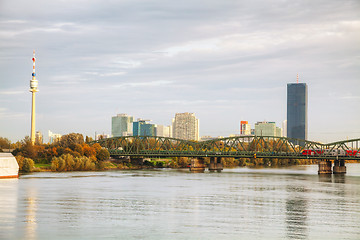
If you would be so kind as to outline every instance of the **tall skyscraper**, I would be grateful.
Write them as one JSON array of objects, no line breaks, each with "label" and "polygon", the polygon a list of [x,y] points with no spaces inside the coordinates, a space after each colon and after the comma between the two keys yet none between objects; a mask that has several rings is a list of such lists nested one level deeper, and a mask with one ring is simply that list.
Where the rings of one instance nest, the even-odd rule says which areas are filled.
[{"label": "tall skyscraper", "polygon": [[117,114],[117,115],[112,117],[112,131],[111,133],[113,137],[128,136],[132,136],[133,118],[132,116],[128,116],[127,114]]},{"label": "tall skyscraper", "polygon": [[288,83],[287,86],[287,137],[290,138],[303,139],[307,140],[307,130],[308,126],[307,121],[308,117],[307,116],[308,100],[307,87],[306,83]]},{"label": "tall skyscraper", "polygon": [[175,138],[187,140],[193,140],[198,141],[199,139],[199,119],[196,118],[194,113],[189,113],[185,112],[187,113],[176,113],[174,118],[172,122],[173,122],[173,137]]}]

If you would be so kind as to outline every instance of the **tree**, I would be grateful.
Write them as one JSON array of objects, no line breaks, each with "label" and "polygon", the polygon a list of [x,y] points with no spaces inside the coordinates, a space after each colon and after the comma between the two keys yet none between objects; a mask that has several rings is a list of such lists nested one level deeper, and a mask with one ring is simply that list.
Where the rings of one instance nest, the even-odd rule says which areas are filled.
[{"label": "tree", "polygon": [[109,159],[110,155],[107,149],[102,148],[96,155],[97,160],[100,161],[104,161],[108,159]]},{"label": "tree", "polygon": [[88,143],[93,141],[93,138],[88,136],[86,136],[86,138],[85,142]]},{"label": "tree", "polygon": [[84,139],[82,134],[78,133],[71,133],[69,134],[61,136],[60,143],[59,143],[61,147],[68,147],[72,149],[73,151],[75,148],[76,144],[82,144],[84,143]]},{"label": "tree", "polygon": [[10,140],[6,138],[0,137],[0,149],[9,149],[11,144]]},{"label": "tree", "polygon": [[84,155],[88,157],[95,156],[96,156],[96,150],[88,145],[87,144],[83,144],[83,147]]},{"label": "tree", "polygon": [[98,153],[102,148],[100,144],[98,143],[96,143],[90,146],[94,149],[95,149],[96,153]]}]

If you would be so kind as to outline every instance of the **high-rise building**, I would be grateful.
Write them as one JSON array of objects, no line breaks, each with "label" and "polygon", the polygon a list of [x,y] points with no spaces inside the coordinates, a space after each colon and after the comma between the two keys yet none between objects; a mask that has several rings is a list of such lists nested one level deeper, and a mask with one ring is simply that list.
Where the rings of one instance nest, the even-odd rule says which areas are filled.
[{"label": "high-rise building", "polygon": [[112,117],[112,129],[111,133],[113,137],[128,136],[132,136],[133,118],[132,116],[128,116],[127,114],[117,114],[117,115]]},{"label": "high-rise building", "polygon": [[284,120],[282,124],[283,134],[282,132],[282,137],[287,137],[287,120]]},{"label": "high-rise building", "polygon": [[52,133],[49,129],[48,134],[49,142],[50,144],[54,143],[59,142],[62,136],[61,134]]},{"label": "high-rise building", "polygon": [[134,122],[133,123],[133,136],[156,136],[156,126],[157,125],[148,123],[146,122],[151,120],[146,120],[138,119],[138,121]]},{"label": "high-rise building", "polygon": [[198,141],[199,139],[199,119],[196,118],[194,113],[189,113],[185,112],[187,113],[177,113],[176,112],[175,117],[172,121],[173,125],[173,137],[175,138],[187,140],[193,140]]},{"label": "high-rise building", "polygon": [[42,144],[43,144],[43,135],[40,131],[36,131],[35,138],[35,144],[39,144],[37,145]]},{"label": "high-rise building", "polygon": [[287,137],[290,138],[303,139],[307,140],[307,110],[308,100],[307,87],[306,83],[291,83],[287,85]]},{"label": "high-rise building", "polygon": [[277,127],[276,126],[275,122],[269,122],[263,121],[265,122],[257,122],[255,125],[255,135],[258,136],[266,136],[281,137],[281,128]]},{"label": "high-rise building", "polygon": [[241,121],[240,124],[240,135],[251,135],[251,127],[249,123],[248,125],[248,121]]},{"label": "high-rise building", "polygon": [[172,128],[171,126],[157,125],[156,126],[156,136],[163,137],[172,137]]}]

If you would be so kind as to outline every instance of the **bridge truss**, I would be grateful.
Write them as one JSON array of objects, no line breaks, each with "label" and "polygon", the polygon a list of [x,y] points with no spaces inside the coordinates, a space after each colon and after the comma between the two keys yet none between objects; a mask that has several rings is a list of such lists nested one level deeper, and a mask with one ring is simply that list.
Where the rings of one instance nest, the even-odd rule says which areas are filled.
[{"label": "bridge truss", "polygon": [[246,158],[258,157],[259,158],[275,158],[298,159],[308,158],[311,159],[332,159],[355,160],[360,160],[360,139],[356,139],[324,144],[317,142],[282,137],[260,136],[246,136],[222,138],[199,142],[163,137],[135,136],[129,136],[125,137],[116,137],[98,140],[91,143],[98,143],[109,150],[111,156],[156,157],[223,157]]}]

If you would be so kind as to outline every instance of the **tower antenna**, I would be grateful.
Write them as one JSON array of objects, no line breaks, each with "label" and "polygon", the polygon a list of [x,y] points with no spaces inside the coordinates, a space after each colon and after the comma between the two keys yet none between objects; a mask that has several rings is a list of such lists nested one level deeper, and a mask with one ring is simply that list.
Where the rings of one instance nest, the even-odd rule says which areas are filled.
[{"label": "tower antenna", "polygon": [[32,78],[30,81],[30,91],[32,94],[32,106],[31,123],[31,143],[34,144],[35,142],[35,93],[38,92],[38,81],[36,80],[35,65],[36,58],[35,57],[35,49],[33,52],[33,57],[32,59],[33,63],[33,67]]}]

